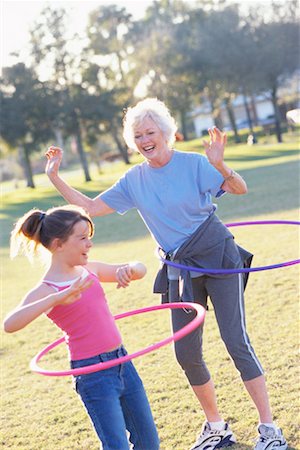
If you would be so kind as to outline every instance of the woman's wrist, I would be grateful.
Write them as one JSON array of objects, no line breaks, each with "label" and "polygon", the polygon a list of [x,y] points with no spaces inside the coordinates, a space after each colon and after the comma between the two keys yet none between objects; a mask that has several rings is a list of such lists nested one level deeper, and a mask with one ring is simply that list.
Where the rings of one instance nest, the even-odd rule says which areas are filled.
[{"label": "woman's wrist", "polygon": [[237,173],[232,169],[231,168],[230,173],[228,176],[224,177],[224,181],[230,181],[236,177],[237,175]]}]

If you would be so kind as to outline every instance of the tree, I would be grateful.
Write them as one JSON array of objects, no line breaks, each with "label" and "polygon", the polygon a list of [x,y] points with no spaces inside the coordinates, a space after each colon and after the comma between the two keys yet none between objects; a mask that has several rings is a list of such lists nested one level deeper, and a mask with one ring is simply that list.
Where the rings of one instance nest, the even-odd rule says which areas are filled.
[{"label": "tree", "polygon": [[273,3],[268,16],[262,15],[260,10],[252,10],[251,15],[251,20],[253,24],[252,36],[257,48],[256,57],[260,75],[260,80],[259,85],[260,91],[267,94],[273,105],[274,110],[276,134],[278,142],[282,142],[281,120],[278,103],[278,90],[288,78],[292,76],[295,71],[300,68],[299,51],[299,27],[297,19],[298,17],[298,6],[296,1],[290,1],[285,3]]},{"label": "tree", "polygon": [[89,24],[87,30],[87,34],[89,41],[88,48],[91,54],[103,58],[102,65],[110,69],[106,74],[106,82],[109,88],[115,87],[116,82],[123,86],[128,87],[127,82],[127,60],[129,49],[126,44],[125,37],[129,30],[131,23],[131,14],[127,13],[125,8],[114,5],[109,5],[100,7],[91,13],[89,17]]},{"label": "tree", "polygon": [[131,25],[131,15],[127,13],[125,8],[114,5],[107,6],[101,6],[90,14],[87,34],[89,41],[84,52],[84,62],[83,79],[88,88],[100,96],[105,106],[105,113],[101,119],[101,124],[104,132],[110,134],[116,145],[125,163],[129,165],[129,158],[127,150],[122,140],[120,132],[122,125],[122,109],[132,102],[133,94],[133,81],[130,77],[128,54],[132,51],[126,40],[126,36],[130,29]]},{"label": "tree", "polygon": [[182,22],[189,9],[188,5],[181,1],[161,0],[152,4],[147,10],[145,17],[141,20],[135,22],[128,36],[128,40],[134,49],[131,53],[131,59],[136,83],[147,85],[147,94],[151,96],[155,96],[166,102],[173,113],[178,119],[182,133],[187,138],[188,129],[187,124],[187,114],[191,107],[191,101],[192,91],[186,71],[180,70],[183,64],[182,59],[182,54],[178,49],[179,41],[177,31],[179,26]]},{"label": "tree", "polygon": [[86,154],[83,147],[82,132],[78,102],[73,97],[73,91],[77,92],[76,73],[76,57],[68,50],[68,38],[65,31],[67,28],[65,23],[66,17],[65,10],[61,9],[53,10],[47,6],[42,12],[39,21],[31,31],[31,57],[38,70],[42,71],[46,66],[48,70],[48,84],[51,88],[53,93],[53,97],[56,101],[56,105],[52,102],[55,112],[52,125],[53,129],[59,129],[65,135],[74,134],[77,145],[77,149],[86,181],[91,180]]},{"label": "tree", "polygon": [[1,86],[0,133],[2,138],[13,149],[18,148],[22,166],[24,169],[27,186],[33,188],[35,187],[34,183],[30,157],[33,152],[40,150],[40,146],[53,137],[51,125],[51,118],[48,113],[47,107],[49,96],[46,86],[38,80],[36,74],[22,63],[19,63],[14,66],[3,69],[3,76],[1,80]]}]

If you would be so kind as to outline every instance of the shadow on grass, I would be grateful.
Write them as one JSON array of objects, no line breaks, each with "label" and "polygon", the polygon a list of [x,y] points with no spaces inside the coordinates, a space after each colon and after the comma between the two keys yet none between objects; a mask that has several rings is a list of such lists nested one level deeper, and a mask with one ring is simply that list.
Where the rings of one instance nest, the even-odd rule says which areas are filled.
[{"label": "shadow on grass", "polygon": [[[237,196],[227,195],[218,201],[218,214],[221,219],[226,221],[233,217],[241,218],[292,210],[299,206],[299,174],[297,163],[293,162],[284,163],[244,170],[239,172],[246,180],[248,187],[248,194],[244,196]],[[107,243],[138,239],[148,234],[147,228],[136,211],[132,210],[121,216],[116,213],[103,217],[94,218],[96,229],[94,243]],[[26,212],[32,208],[38,208],[44,210],[54,206],[64,205],[64,201],[60,196],[51,194],[49,189],[43,191],[36,189],[30,198],[26,191],[24,196],[19,195],[20,200],[5,204],[2,210],[3,217],[1,225],[1,247],[9,247],[9,235],[15,221]],[[92,198],[100,194],[98,190],[87,189],[86,194]],[[13,194],[18,196],[18,191]],[[282,152],[286,156],[288,152]]]},{"label": "shadow on grass", "polygon": [[[239,218],[263,215],[293,210],[299,208],[299,201],[300,197],[299,192],[300,180],[298,162],[290,162],[241,171],[238,172],[243,176],[247,183],[248,189],[247,195],[238,196],[230,195],[226,195],[222,200],[218,202],[218,215],[224,220],[228,220],[234,216]],[[299,217],[295,217],[294,220],[299,220]]]},{"label": "shadow on grass", "polygon": [[258,147],[252,147],[253,150],[258,150],[253,154],[245,153],[244,155],[240,153],[237,155],[234,154],[234,149],[230,154],[226,154],[226,161],[244,161],[242,162],[258,160],[256,161],[267,159],[278,158],[283,157],[296,156],[300,153],[298,149],[284,150],[274,149],[270,148],[270,149]]}]

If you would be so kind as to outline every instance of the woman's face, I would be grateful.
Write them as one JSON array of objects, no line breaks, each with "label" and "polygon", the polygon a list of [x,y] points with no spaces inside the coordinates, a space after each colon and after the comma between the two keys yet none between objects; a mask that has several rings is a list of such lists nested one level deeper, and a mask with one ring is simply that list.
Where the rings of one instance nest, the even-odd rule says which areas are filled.
[{"label": "woman's face", "polygon": [[134,130],[134,139],[136,146],[138,150],[145,158],[151,166],[155,167],[159,167],[166,164],[170,160],[171,156],[171,150],[168,146],[167,142],[161,130],[151,118],[147,116]]}]

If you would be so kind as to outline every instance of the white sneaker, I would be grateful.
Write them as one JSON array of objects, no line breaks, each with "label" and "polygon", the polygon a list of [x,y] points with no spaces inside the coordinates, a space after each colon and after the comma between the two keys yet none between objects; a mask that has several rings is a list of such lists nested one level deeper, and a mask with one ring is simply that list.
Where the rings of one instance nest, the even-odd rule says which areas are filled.
[{"label": "white sneaker", "polygon": [[287,444],[283,435],[281,429],[275,429],[262,424],[258,428],[259,438],[258,436],[257,442],[253,450],[283,450],[287,449]]},{"label": "white sneaker", "polygon": [[226,422],[223,430],[212,430],[210,425],[207,421],[203,425],[202,431],[197,440],[190,450],[212,450],[224,447],[228,447],[236,443],[235,437],[229,427],[229,426]]}]

